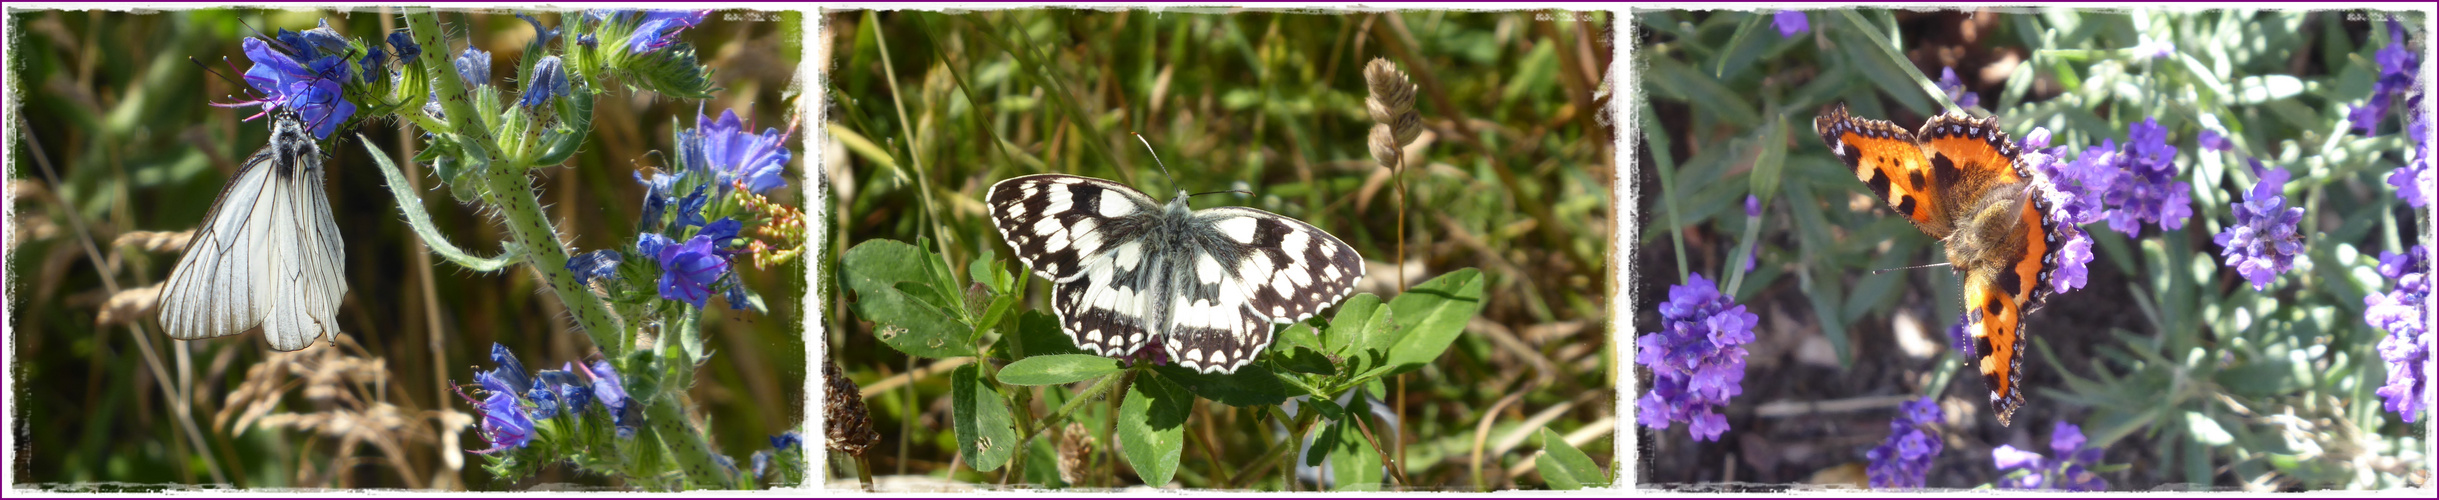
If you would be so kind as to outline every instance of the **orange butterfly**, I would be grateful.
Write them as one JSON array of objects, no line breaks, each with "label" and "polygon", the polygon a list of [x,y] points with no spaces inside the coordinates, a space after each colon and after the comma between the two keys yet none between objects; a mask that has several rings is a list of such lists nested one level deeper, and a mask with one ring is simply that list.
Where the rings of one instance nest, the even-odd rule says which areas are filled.
[{"label": "orange butterfly", "polygon": [[2002,425],[2008,425],[2013,412],[2025,402],[2020,387],[2026,342],[2021,326],[2024,315],[2038,309],[2051,291],[2050,276],[2058,267],[2057,256],[2062,240],[2057,224],[2046,216],[2049,204],[2035,191],[2048,188],[2046,179],[2016,163],[2019,150],[1998,127],[1996,118],[1974,118],[1952,111],[1927,121],[1917,132],[1909,132],[1888,121],[1854,118],[1841,103],[1825,110],[1814,122],[1822,141],[1876,194],[1925,233],[1944,242],[1949,266],[1962,275],[1966,330],[1973,339],[1979,369],[1991,389],[1991,404]]}]

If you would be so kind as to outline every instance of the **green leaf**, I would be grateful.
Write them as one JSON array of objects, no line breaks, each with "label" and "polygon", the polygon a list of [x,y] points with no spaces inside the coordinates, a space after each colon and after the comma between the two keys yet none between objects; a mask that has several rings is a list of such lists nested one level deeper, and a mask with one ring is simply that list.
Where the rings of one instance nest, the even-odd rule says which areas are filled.
[{"label": "green leaf", "polygon": [[1556,490],[1570,490],[1588,487],[1605,487],[1608,482],[1607,476],[1589,456],[1567,443],[1561,435],[1547,428],[1542,428],[1539,433],[1543,452],[1537,463],[1538,469],[1550,488]]},{"label": "green leaf", "polygon": [[944,358],[976,355],[968,338],[973,330],[949,312],[909,293],[907,289],[926,290],[932,278],[924,261],[937,258],[917,247],[895,240],[874,240],[857,245],[841,257],[840,276],[857,296],[852,308],[857,315],[882,326],[875,335],[886,345],[910,355],[928,358]]},{"label": "green leaf", "polygon": [[1058,320],[1049,314],[1036,311],[1025,311],[1018,316],[1014,344],[1021,349],[1022,353],[1011,353],[1012,357],[1019,359],[1037,356],[1068,354],[1091,354],[1074,346],[1073,341],[1065,335]]},{"label": "green leaf", "polygon": [[2184,413],[2184,418],[2187,432],[2191,435],[2195,442],[2207,446],[2223,446],[2234,442],[2234,437],[2215,420],[2201,413],[2188,411]]},{"label": "green leaf", "polygon": [[977,365],[968,364],[956,369],[952,374],[952,409],[955,420],[954,428],[961,453],[976,470],[988,471],[997,469],[1007,463],[1018,443],[1014,421],[1005,401],[983,376]]},{"label": "green leaf", "polygon": [[1008,365],[999,371],[997,377],[1002,384],[1033,386],[1067,384],[1119,372],[1125,369],[1118,360],[1086,354],[1060,354],[1044,356],[1031,356]]},{"label": "green leaf", "polygon": [[[1334,430],[1335,439],[1329,460],[1334,482],[1333,491],[1379,491],[1383,483],[1383,470],[1380,453],[1366,437],[1356,420],[1369,416],[1369,410],[1359,407],[1348,409],[1350,419],[1333,422],[1329,427]],[[1357,397],[1356,402],[1360,404],[1363,400]]]},{"label": "green leaf", "polygon": [[1282,346],[1274,348],[1280,350],[1275,356],[1279,366],[1293,372],[1317,375],[1328,375],[1336,372],[1337,368],[1326,355],[1306,346]]},{"label": "green leaf", "polygon": [[1484,283],[1478,269],[1466,268],[1433,279],[1408,290],[1389,302],[1387,309],[1396,328],[1386,367],[1389,375],[1415,370],[1441,356],[1462,331],[1464,326],[1481,309]]},{"label": "green leaf", "polygon": [[1184,445],[1184,424],[1194,397],[1183,389],[1161,377],[1137,377],[1127,391],[1126,399],[1121,402],[1119,419],[1116,423],[1116,432],[1125,458],[1145,484],[1157,487],[1168,485],[1181,461]]},{"label": "green leaf", "polygon": [[1361,373],[1375,370],[1386,364],[1388,353],[1396,339],[1387,324],[1391,316],[1385,308],[1380,307],[1382,301],[1372,293],[1362,293],[1350,298],[1341,304],[1322,339],[1324,352],[1337,356],[1347,364],[1350,371]]},{"label": "green leaf", "polygon": [[1201,397],[1232,406],[1243,407],[1281,404],[1290,396],[1302,393],[1289,388],[1276,373],[1260,364],[1244,366],[1232,374],[1206,374],[1174,366],[1154,366],[1153,370],[1170,381]]}]

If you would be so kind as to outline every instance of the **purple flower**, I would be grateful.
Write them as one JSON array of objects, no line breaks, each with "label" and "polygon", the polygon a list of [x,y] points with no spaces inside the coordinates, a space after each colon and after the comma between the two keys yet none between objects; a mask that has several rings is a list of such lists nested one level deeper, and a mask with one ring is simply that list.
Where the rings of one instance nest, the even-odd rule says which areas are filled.
[{"label": "purple flower", "polygon": [[260,105],[266,113],[283,107],[298,112],[299,117],[312,126],[317,138],[326,138],[341,123],[353,115],[356,106],[344,99],[341,80],[349,75],[349,65],[343,58],[335,55],[301,61],[280,52],[259,38],[247,38],[243,43],[244,53],[256,64],[245,73],[244,78],[249,85],[265,96],[261,99],[234,104],[235,106]]},{"label": "purple flower", "polygon": [[1742,345],[1752,342],[1758,317],[1718,292],[1716,284],[1696,273],[1685,284],[1670,287],[1669,300],[1659,306],[1662,330],[1639,337],[1636,363],[1650,368],[1655,378],[1651,390],[1638,400],[1638,423],[1664,431],[1673,422],[1686,422],[1694,439],[1716,441],[1729,427],[1726,417],[1716,412],[1740,392],[1747,352]]},{"label": "purple flower", "polygon": [[533,65],[531,81],[527,84],[519,101],[520,106],[535,106],[548,104],[551,98],[558,95],[565,95],[568,91],[569,82],[562,60],[557,55],[543,57]]},{"label": "purple flower", "polygon": [[2214,131],[2205,129],[2200,134],[2197,141],[2201,149],[2217,152],[2221,152],[2228,151],[2232,146],[2228,140],[2223,136]]},{"label": "purple flower", "polygon": [[659,281],[659,296],[665,299],[685,302],[696,308],[702,308],[710,293],[710,285],[729,269],[729,260],[718,252],[713,238],[703,235],[698,235],[681,244],[677,244],[658,234],[645,234],[639,244],[639,250],[657,259],[664,271]]},{"label": "purple flower", "polygon": [[2061,421],[2056,423],[2051,440],[2051,450],[2056,455],[2055,459],[2004,444],[1993,451],[1994,464],[2006,475],[1997,485],[2007,489],[2053,489],[2069,491],[2098,491],[2107,489],[2107,482],[2088,469],[2101,459],[2103,450],[2096,448],[2086,448],[2086,440],[2078,426]]},{"label": "purple flower", "polygon": [[[545,398],[555,399],[559,404],[559,408],[571,414],[579,413],[586,409],[591,403],[593,391],[590,383],[584,380],[580,374],[571,370],[571,365],[557,370],[546,370],[536,374],[534,386],[529,393],[537,403]],[[537,418],[549,418],[549,415],[538,415]]]},{"label": "purple flower", "polygon": [[592,393],[612,415],[616,435],[621,438],[633,438],[640,421],[640,407],[636,405],[625,389],[621,377],[607,360],[600,360],[587,365],[578,365],[593,377]]},{"label": "purple flower", "polygon": [[[2412,142],[2410,157],[2405,165],[2391,172],[2386,182],[2395,187],[2399,198],[2407,202],[2409,206],[2418,209],[2428,206],[2433,194],[2427,189],[2433,185],[2432,162],[2430,146],[2431,134],[2431,115],[2418,115],[2407,125],[2408,140]],[[2408,109],[2417,108],[2421,97],[2417,96],[2408,103]]]},{"label": "purple flower", "polygon": [[2117,168],[2121,173],[2103,199],[2108,208],[2102,215],[2112,229],[2129,235],[2139,232],[2143,222],[2157,223],[2164,230],[2179,230],[2191,215],[2189,185],[2175,180],[2177,169],[2173,161],[2177,148],[2166,143],[2167,129],[2158,125],[2155,118],[2148,118],[2143,122],[2132,125],[2125,149],[2115,156]]},{"label": "purple flower", "polygon": [[420,45],[415,42],[411,33],[403,31],[390,33],[386,38],[387,42],[402,61],[411,61],[421,55]]},{"label": "purple flower", "polygon": [[492,370],[476,374],[477,380],[487,391],[521,394],[530,384],[528,373],[519,360],[503,345],[495,343],[491,352],[491,359],[497,366]]},{"label": "purple flower", "polygon": [[2164,58],[2173,54],[2176,48],[2173,42],[2165,39],[2154,38],[2147,34],[2141,36],[2137,45],[2131,49],[2135,56],[2153,59]]},{"label": "purple flower", "polygon": [[491,53],[479,50],[470,46],[458,57],[453,60],[453,65],[460,78],[468,85],[489,85],[492,57]]},{"label": "purple flower", "polygon": [[2422,375],[2429,364],[2432,339],[2427,315],[2431,306],[2431,277],[2427,246],[2416,246],[2406,254],[2383,252],[2379,260],[2378,272],[2383,276],[2397,281],[2397,288],[2386,294],[2371,294],[2365,297],[2365,320],[2370,325],[2390,333],[2378,346],[2382,359],[2387,362],[2388,381],[2374,393],[2385,399],[2385,408],[2400,415],[2405,422],[2416,422],[2430,403],[2423,397],[2429,393],[2428,382]]},{"label": "purple flower", "polygon": [[639,171],[633,174],[638,182],[648,187],[642,209],[641,231],[658,231],[662,225],[662,219],[668,206],[677,201],[674,191],[679,176],[658,172],[654,172],[649,178]]},{"label": "purple flower", "polygon": [[1931,397],[1903,403],[1901,414],[1890,423],[1891,433],[1887,440],[1867,453],[1870,462],[1867,471],[1871,488],[1924,488],[1928,469],[1944,446],[1939,437],[1931,428],[1943,419],[1942,412]]},{"label": "purple flower", "polygon": [[2388,45],[2376,53],[2374,58],[2379,67],[2379,75],[2370,99],[2364,104],[2350,109],[2348,118],[2354,128],[2366,135],[2375,133],[2379,123],[2385,116],[2397,96],[2412,90],[2415,70],[2419,67],[2416,55],[2407,49],[2402,25],[2391,17],[2387,26],[2390,39]]},{"label": "purple flower", "polygon": [[1978,105],[1978,93],[1970,91],[1957,75],[1952,67],[1943,67],[1941,77],[1935,82],[1937,87],[1947,94],[1958,107],[1974,107]]},{"label": "purple flower", "polygon": [[533,43],[537,46],[547,45],[549,42],[560,34],[560,29],[545,28],[540,21],[536,18],[523,13],[516,13],[514,16],[529,23],[533,27],[536,32],[536,37]]},{"label": "purple flower", "polygon": [[1802,11],[1780,10],[1774,16],[1773,23],[1784,38],[1791,38],[1797,33],[1808,32],[1810,29],[1808,19]]},{"label": "purple flower", "polygon": [[690,143],[686,149],[690,169],[707,168],[716,174],[718,188],[726,190],[733,184],[742,182],[748,192],[761,193],[785,185],[785,168],[793,155],[786,145],[787,133],[768,127],[760,135],[752,134],[732,110],[724,110],[723,115],[715,120],[698,113],[698,126],[686,140]]},{"label": "purple flower", "polygon": [[694,27],[701,23],[710,12],[709,10],[676,11],[672,10],[644,10],[641,20],[624,45],[629,54],[642,54],[656,51],[679,42],[677,35],[684,30]]},{"label": "purple flower", "polygon": [[779,451],[785,451],[797,447],[803,446],[803,439],[801,434],[797,432],[791,431],[779,435],[771,436],[769,439],[772,449]]},{"label": "purple flower", "polygon": [[2058,149],[2047,149],[2052,134],[2045,128],[2036,128],[2022,140],[2026,148],[2018,160],[2037,176],[2050,182],[2036,183],[2037,194],[2047,211],[2045,215],[2058,224],[2058,230],[2064,237],[2057,256],[2058,267],[2051,275],[2051,287],[2061,293],[2085,287],[2088,279],[2088,263],[2093,260],[2090,237],[2079,226],[2098,220],[2104,193],[2113,185],[2119,173],[2108,164],[2112,154],[2108,145],[2093,148],[2076,162],[2061,164]]},{"label": "purple flower", "polygon": [[519,403],[520,399],[510,393],[490,393],[479,405],[483,414],[481,429],[485,438],[493,444],[493,448],[476,452],[487,454],[506,450],[526,447],[531,441],[534,433],[534,420]]},{"label": "purple flower", "polygon": [[2252,160],[2252,166],[2261,179],[2234,208],[2235,223],[2226,228],[2214,238],[2222,248],[2222,257],[2258,290],[2265,290],[2281,274],[2292,268],[2295,256],[2303,250],[2302,236],[2296,230],[2305,209],[2285,206],[2281,188],[2291,175],[2283,169],[2263,169],[2258,160]]}]

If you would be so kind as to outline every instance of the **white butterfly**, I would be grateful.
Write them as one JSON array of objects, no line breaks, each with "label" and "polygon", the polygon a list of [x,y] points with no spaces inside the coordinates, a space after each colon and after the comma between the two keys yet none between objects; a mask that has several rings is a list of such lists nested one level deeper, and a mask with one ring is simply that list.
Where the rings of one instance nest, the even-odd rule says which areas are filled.
[{"label": "white butterfly", "polygon": [[188,340],[235,335],[260,325],[273,350],[292,351],[307,347],[327,333],[336,339],[335,310],[348,289],[342,278],[344,249],[323,188],[322,155],[307,126],[296,114],[283,108],[272,113],[270,142],[245,162],[211,207],[161,291],[159,321],[170,338]]},{"label": "white butterfly", "polygon": [[1299,220],[1241,206],[1191,210],[1184,191],[1163,207],[1146,195],[1117,182],[1070,175],[1042,174],[1011,178],[995,184],[986,197],[995,224],[1020,260],[1054,285],[1053,305],[1064,331],[1078,347],[1110,357],[1129,356],[1156,341],[1178,365],[1205,373],[1232,373],[1249,362],[1272,342],[1272,324],[1305,320],[1347,296],[1364,273],[1364,263],[1355,250],[1332,235]]}]

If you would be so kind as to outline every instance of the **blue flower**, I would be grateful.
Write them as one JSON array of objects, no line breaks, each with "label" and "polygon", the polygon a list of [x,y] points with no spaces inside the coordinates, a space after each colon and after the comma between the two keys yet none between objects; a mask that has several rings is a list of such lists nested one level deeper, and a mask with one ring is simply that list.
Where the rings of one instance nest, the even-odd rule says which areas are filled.
[{"label": "blue flower", "polygon": [[2427,317],[2431,303],[2432,278],[2427,246],[2415,246],[2405,254],[2385,252],[2380,256],[2378,270],[2382,276],[2397,281],[2397,288],[2385,294],[2375,293],[2364,297],[2366,324],[2390,333],[2378,346],[2382,359],[2387,363],[2388,380],[2374,393],[2385,399],[2385,409],[2399,414],[2405,422],[2416,422],[2431,403],[2424,397],[2429,393],[2428,380],[2422,377],[2430,362],[2431,330]]},{"label": "blue flower", "polygon": [[553,96],[564,95],[568,92],[569,81],[560,57],[552,55],[542,57],[532,69],[532,81],[528,82],[519,101],[520,106],[533,106],[546,105]]},{"label": "blue flower", "polygon": [[248,38],[243,42],[244,52],[255,65],[244,74],[245,82],[266,97],[236,105],[262,105],[265,112],[283,108],[292,109],[314,129],[317,138],[326,138],[340,124],[353,115],[356,106],[344,99],[340,79],[346,76],[348,65],[340,56],[328,56],[303,62],[280,52],[259,38]]},{"label": "blue flower", "polygon": [[1715,410],[1725,406],[1730,398],[1740,394],[1747,352],[1742,346],[1754,340],[1752,330],[1759,317],[1718,292],[1716,284],[1696,273],[1685,284],[1670,287],[1669,300],[1659,306],[1662,330],[1639,337],[1636,362],[1651,369],[1654,379],[1651,390],[1638,400],[1638,424],[1664,430],[1674,422],[1687,422],[1690,433],[1697,440],[1716,441],[1729,427],[1726,417]]},{"label": "blue flower", "polygon": [[1935,82],[1936,86],[1949,96],[1958,107],[1974,107],[1978,105],[1978,94],[1968,89],[1951,67],[1943,67],[1941,77]]},{"label": "blue flower", "polygon": [[1993,451],[1994,464],[2007,476],[1998,483],[2001,488],[2014,489],[2035,489],[2075,491],[2099,491],[2107,489],[2107,482],[2088,469],[2101,460],[2103,449],[2086,448],[2086,440],[2078,426],[2061,421],[2055,424],[2050,446],[2055,458],[2015,448],[2011,445],[2003,445]]},{"label": "blue flower", "polygon": [[[681,244],[661,243],[653,254],[664,270],[659,282],[659,296],[665,299],[685,302],[696,308],[703,307],[710,293],[710,285],[729,269],[728,259],[720,254],[712,238],[702,235],[698,235]],[[647,240],[658,235],[646,235]]]},{"label": "blue flower", "polygon": [[565,268],[581,282],[588,283],[600,279],[611,279],[617,277],[617,267],[623,262],[624,254],[611,250],[598,250],[575,255],[567,261]]},{"label": "blue flower", "polygon": [[668,206],[677,201],[674,191],[679,176],[655,172],[648,178],[639,170],[633,174],[636,180],[648,188],[643,202],[641,219],[643,231],[658,231],[662,226],[662,220]]},{"label": "blue flower", "polygon": [[453,60],[453,65],[460,78],[468,85],[486,85],[490,82],[492,54],[469,46],[460,56]]},{"label": "blue flower", "polygon": [[677,213],[676,224],[680,227],[698,227],[704,225],[708,222],[704,219],[704,209],[709,203],[711,199],[709,184],[699,184],[691,193],[677,201]]},{"label": "blue flower", "polygon": [[640,54],[649,53],[679,43],[678,34],[701,23],[710,12],[709,10],[678,11],[666,10],[645,10],[642,15],[642,19],[625,43],[626,51],[631,54]]},{"label": "blue flower", "polygon": [[387,34],[387,43],[392,47],[392,51],[403,61],[410,61],[420,56],[421,52],[420,46],[414,39],[411,33],[403,31]]},{"label": "blue flower", "polygon": [[752,472],[755,479],[760,480],[765,476],[769,465],[772,459],[772,455],[770,451],[766,450],[756,451],[751,457]]},{"label": "blue flower", "polygon": [[[590,406],[593,392],[591,384],[585,381],[579,373],[571,370],[571,366],[556,370],[546,370],[536,374],[534,386],[528,393],[538,402],[545,398],[551,398],[558,402],[560,408],[571,414],[580,413]],[[546,415],[536,418],[550,418]]]},{"label": "blue flower", "polygon": [[724,299],[732,310],[743,310],[748,308],[751,304],[745,288],[739,275],[733,272],[723,275],[719,282],[719,287]]},{"label": "blue flower", "polygon": [[386,55],[378,48],[371,48],[366,56],[359,61],[359,70],[357,74],[359,81],[366,79],[373,78],[381,72],[386,62]]},{"label": "blue flower", "polygon": [[1891,434],[1882,444],[1867,453],[1869,461],[1867,472],[1871,488],[1923,488],[1929,467],[1945,446],[1931,427],[1944,419],[1943,414],[1933,399],[1927,398],[1903,403],[1901,415],[1890,422]]},{"label": "blue flower", "polygon": [[503,345],[495,343],[491,352],[491,359],[497,366],[492,370],[477,374],[477,380],[487,391],[520,394],[532,385],[528,373],[519,360]]},{"label": "blue flower", "polygon": [[2201,149],[2217,152],[2222,152],[2230,150],[2233,147],[2227,139],[2214,131],[2205,129],[2199,135],[2197,142]]},{"label": "blue flower", "polygon": [[803,438],[801,434],[797,432],[791,431],[779,435],[771,436],[769,440],[772,448],[777,451],[785,451],[803,445]]},{"label": "blue flower", "polygon": [[493,444],[493,448],[477,452],[488,453],[525,447],[531,442],[534,432],[534,421],[519,402],[519,398],[510,393],[492,393],[479,405],[484,418],[480,427],[486,439]]},{"label": "blue flower", "polygon": [[2281,188],[2291,175],[2283,169],[2264,169],[2256,159],[2251,162],[2260,180],[2234,208],[2235,222],[2216,235],[2215,242],[2222,247],[2222,257],[2258,290],[2265,290],[2281,274],[2292,268],[2295,256],[2303,250],[2302,237],[2296,230],[2305,209],[2298,207],[2285,207]]},{"label": "blue flower", "polygon": [[1792,37],[1797,33],[1808,32],[1810,28],[1806,15],[1802,11],[1780,10],[1774,16],[1773,23],[1784,39]]},{"label": "blue flower", "polygon": [[545,45],[560,34],[560,29],[547,28],[536,18],[523,13],[516,13],[514,16],[529,23],[533,27],[536,32],[536,37],[533,43],[538,46]]},{"label": "blue flower", "polygon": [[761,193],[785,185],[785,169],[793,154],[786,146],[787,133],[768,127],[760,135],[752,134],[732,110],[725,110],[717,121],[698,113],[698,124],[692,136],[686,138],[689,168],[700,169],[707,168],[716,174],[717,184],[722,190],[741,182],[748,192]]},{"label": "blue flower", "polygon": [[633,404],[633,400],[625,390],[620,376],[605,359],[583,366],[594,379],[592,393],[612,415],[616,435],[621,438],[632,438],[640,422],[640,407]]},{"label": "blue flower", "polygon": [[2108,222],[2111,229],[2128,234],[2138,233],[2143,222],[2155,223],[2165,230],[2180,230],[2191,214],[2190,188],[2187,183],[2175,181],[2177,169],[2173,161],[2177,148],[2166,143],[2167,130],[2158,124],[2156,118],[2148,118],[2143,122],[2132,125],[2125,149],[2115,156],[2117,169],[2121,172],[2103,199],[2109,208],[2102,215]]}]

